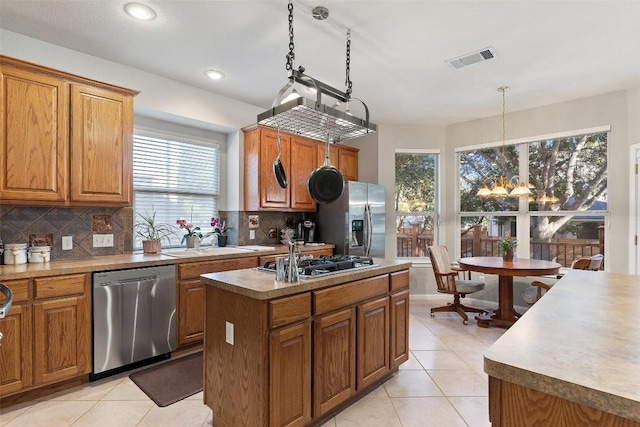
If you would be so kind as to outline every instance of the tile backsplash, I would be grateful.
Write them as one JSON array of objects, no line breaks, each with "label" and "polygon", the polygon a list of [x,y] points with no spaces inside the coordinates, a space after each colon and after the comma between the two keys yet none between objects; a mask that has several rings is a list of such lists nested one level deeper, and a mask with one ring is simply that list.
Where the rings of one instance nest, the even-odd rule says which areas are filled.
[{"label": "tile backsplash", "polygon": [[[132,251],[133,239],[133,208],[77,208],[55,207],[34,207],[2,205],[0,209],[0,238],[5,243],[27,243],[41,240],[43,235],[52,235],[51,259],[77,259],[97,256],[123,254]],[[93,248],[93,235],[102,233],[113,234],[114,247]],[[72,236],[73,250],[62,250],[62,236]]]},{"label": "tile backsplash", "polygon": [[[79,208],[57,207],[37,207],[2,205],[0,209],[0,239],[5,243],[33,243],[52,242],[51,259],[78,259],[98,256],[131,253],[133,246],[133,208]],[[220,215],[231,228],[228,233],[230,245],[271,245],[280,244],[280,231],[288,226],[294,227],[299,220],[304,219],[315,220],[315,213],[244,211],[220,211]],[[93,247],[93,234],[113,234],[114,247]],[[73,250],[62,250],[62,236],[72,236]],[[255,239],[251,239],[251,230],[255,231]]]}]

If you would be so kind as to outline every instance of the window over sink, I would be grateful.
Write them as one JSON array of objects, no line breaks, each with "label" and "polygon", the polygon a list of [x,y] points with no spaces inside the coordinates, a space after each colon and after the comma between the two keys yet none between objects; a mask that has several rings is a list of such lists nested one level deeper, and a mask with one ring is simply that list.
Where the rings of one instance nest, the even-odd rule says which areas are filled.
[{"label": "window over sink", "polygon": [[[198,138],[181,136],[135,127],[133,141],[133,165],[134,209],[136,213],[152,213],[155,209],[157,222],[175,225],[177,220],[182,217],[204,231],[211,230],[210,221],[213,216],[218,216],[220,161],[220,148],[218,143]],[[181,247],[182,231],[177,229],[176,235],[171,237],[170,244],[163,243],[163,247]],[[134,237],[134,250],[142,247],[140,240]]]}]

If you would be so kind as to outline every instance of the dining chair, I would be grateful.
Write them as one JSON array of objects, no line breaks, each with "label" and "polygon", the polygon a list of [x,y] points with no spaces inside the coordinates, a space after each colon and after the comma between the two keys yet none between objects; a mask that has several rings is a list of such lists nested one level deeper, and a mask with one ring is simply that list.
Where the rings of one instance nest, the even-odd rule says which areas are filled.
[{"label": "dining chair", "polygon": [[429,246],[428,250],[437,286],[438,293],[452,294],[454,298],[453,302],[441,307],[431,308],[431,316],[434,317],[436,312],[456,312],[463,318],[463,324],[468,324],[468,317],[466,312],[480,313],[484,313],[485,310],[466,306],[461,303],[460,299],[471,293],[477,292],[484,289],[484,282],[473,280],[458,280],[459,274],[462,270],[458,268],[452,267],[448,252],[446,246]]},{"label": "dining chair", "polygon": [[[521,294],[524,301],[530,305],[532,305],[540,299],[546,292],[550,290],[553,284],[549,284],[539,281],[533,281],[530,286],[524,289]],[[596,271],[600,270],[601,265],[603,261],[603,254],[597,254],[590,257],[581,257],[574,260],[571,265],[571,269],[587,270]],[[562,275],[558,275],[558,279],[562,277]]]}]

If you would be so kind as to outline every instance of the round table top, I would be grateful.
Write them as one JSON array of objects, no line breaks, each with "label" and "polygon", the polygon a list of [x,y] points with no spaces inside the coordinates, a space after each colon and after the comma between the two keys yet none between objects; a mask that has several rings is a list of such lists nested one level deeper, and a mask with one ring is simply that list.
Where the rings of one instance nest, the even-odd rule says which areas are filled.
[{"label": "round table top", "polygon": [[458,259],[460,267],[467,270],[492,274],[512,276],[534,276],[558,274],[561,265],[557,263],[543,260],[520,258],[516,258],[511,262],[504,261],[502,257],[467,257]]}]

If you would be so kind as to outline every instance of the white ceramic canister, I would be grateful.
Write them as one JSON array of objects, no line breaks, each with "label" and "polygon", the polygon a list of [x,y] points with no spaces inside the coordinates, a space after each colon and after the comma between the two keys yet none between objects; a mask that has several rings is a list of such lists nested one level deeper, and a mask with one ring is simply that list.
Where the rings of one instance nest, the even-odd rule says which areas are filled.
[{"label": "white ceramic canister", "polygon": [[29,257],[29,263],[42,263],[50,261],[50,246],[32,246],[29,249],[28,259]]},{"label": "white ceramic canister", "polygon": [[4,252],[4,265],[27,264],[27,243],[9,243],[5,245]]}]

